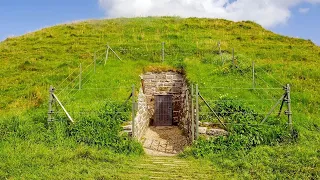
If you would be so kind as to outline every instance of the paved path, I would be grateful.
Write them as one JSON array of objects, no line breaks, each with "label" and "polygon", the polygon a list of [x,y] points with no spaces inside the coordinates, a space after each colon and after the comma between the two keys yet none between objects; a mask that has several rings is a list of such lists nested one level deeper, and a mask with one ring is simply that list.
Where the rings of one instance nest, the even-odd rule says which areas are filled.
[{"label": "paved path", "polygon": [[131,179],[188,179],[186,180],[193,179],[224,179],[216,173],[213,168],[208,161],[202,160],[182,159],[175,156],[171,157],[163,156],[159,157],[155,156],[146,156],[144,160],[136,161],[129,165],[133,167],[131,167],[129,172],[126,172],[127,177],[131,177]]},{"label": "paved path", "polygon": [[169,179],[197,180],[200,179],[225,179],[218,176],[217,172],[215,172],[209,161],[205,160],[185,159],[177,157],[177,154],[183,151],[183,149],[187,144],[187,138],[183,136],[182,132],[178,127],[172,126],[168,126],[164,127],[149,127],[146,132],[143,138],[143,144],[145,151],[147,155],[141,158],[133,160],[125,165],[127,166],[123,172],[120,170],[121,177],[117,177],[120,179],[162,179],[160,180]]},{"label": "paved path", "polygon": [[178,127],[174,126],[165,126],[161,127],[149,127],[146,132],[142,140],[143,142],[143,146],[145,150],[146,154],[148,154],[154,156],[170,156],[175,155],[181,152],[186,145],[188,144],[187,139],[182,133],[182,132]]}]

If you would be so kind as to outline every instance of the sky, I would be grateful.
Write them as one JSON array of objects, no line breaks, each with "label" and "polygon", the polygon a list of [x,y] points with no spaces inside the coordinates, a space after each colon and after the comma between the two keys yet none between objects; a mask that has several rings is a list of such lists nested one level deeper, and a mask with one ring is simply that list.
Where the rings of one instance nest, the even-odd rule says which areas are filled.
[{"label": "sky", "polygon": [[320,46],[320,0],[0,0],[0,42],[8,37],[23,35],[24,33],[32,32],[50,26],[80,20],[121,17],[152,16],[160,16],[171,15],[185,17],[198,17],[223,18],[235,21],[250,20],[259,23],[264,27],[276,33],[288,36],[309,39]]}]

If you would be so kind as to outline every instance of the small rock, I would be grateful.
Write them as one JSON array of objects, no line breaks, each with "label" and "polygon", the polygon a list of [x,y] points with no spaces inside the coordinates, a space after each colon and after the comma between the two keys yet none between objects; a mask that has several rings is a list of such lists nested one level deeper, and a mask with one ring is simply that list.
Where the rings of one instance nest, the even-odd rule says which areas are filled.
[{"label": "small rock", "polygon": [[206,134],[207,132],[207,127],[199,127],[199,134]]},{"label": "small rock", "polygon": [[129,130],[131,131],[132,129],[132,125],[125,125],[127,126],[123,126],[123,129],[124,131]]},{"label": "small rock", "polygon": [[211,122],[203,122],[203,124],[202,122],[203,126],[213,126],[215,124]]},{"label": "small rock", "polygon": [[228,135],[228,132],[222,129],[208,129],[206,133],[207,135],[214,136],[224,136]]}]

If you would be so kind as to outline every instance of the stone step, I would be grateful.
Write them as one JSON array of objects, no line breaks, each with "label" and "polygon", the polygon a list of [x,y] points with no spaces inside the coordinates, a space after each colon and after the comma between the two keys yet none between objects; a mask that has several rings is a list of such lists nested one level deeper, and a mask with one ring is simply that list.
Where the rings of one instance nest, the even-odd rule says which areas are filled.
[{"label": "stone step", "polygon": [[123,130],[128,130],[132,131],[132,125],[125,125],[127,126],[122,126]]}]

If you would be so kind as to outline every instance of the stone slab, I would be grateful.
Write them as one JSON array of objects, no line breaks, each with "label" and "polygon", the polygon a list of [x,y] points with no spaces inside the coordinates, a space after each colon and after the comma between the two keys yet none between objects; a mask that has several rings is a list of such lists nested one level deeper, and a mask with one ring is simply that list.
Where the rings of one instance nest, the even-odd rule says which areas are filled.
[{"label": "stone slab", "polygon": [[207,132],[207,127],[199,127],[199,134],[206,134]]},{"label": "stone slab", "polygon": [[222,129],[208,129],[206,134],[212,136],[227,136],[228,134],[228,132]]}]

